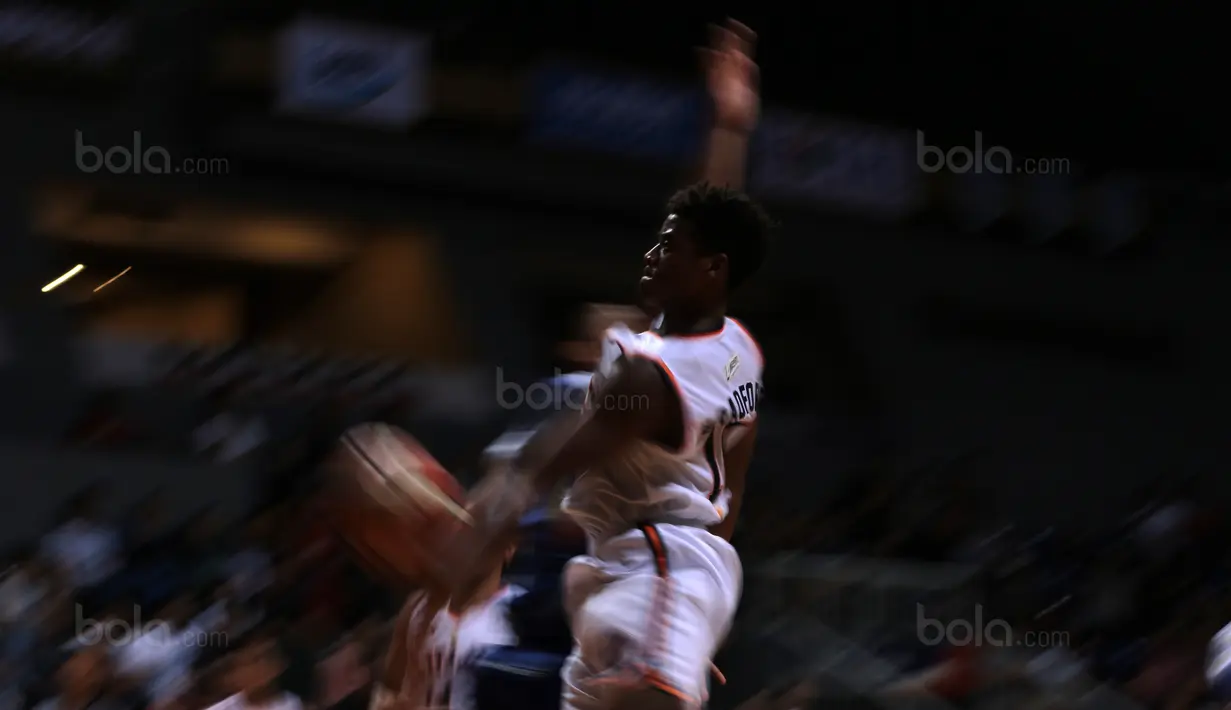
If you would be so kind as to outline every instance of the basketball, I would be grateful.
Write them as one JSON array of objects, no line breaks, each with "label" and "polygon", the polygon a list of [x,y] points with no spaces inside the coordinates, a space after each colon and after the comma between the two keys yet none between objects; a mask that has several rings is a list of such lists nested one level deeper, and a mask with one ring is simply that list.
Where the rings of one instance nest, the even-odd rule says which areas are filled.
[{"label": "basketball", "polygon": [[362,565],[374,574],[401,585],[415,587],[432,584],[444,567],[436,552],[457,527],[468,523],[469,517],[464,507],[465,491],[455,478],[412,436],[392,426],[377,423],[357,425],[342,436],[326,466],[325,506],[333,527]]}]

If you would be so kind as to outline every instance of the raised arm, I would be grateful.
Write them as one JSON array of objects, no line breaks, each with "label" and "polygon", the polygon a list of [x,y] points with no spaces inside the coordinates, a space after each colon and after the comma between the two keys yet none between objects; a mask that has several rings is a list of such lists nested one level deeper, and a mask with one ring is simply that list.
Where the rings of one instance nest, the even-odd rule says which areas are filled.
[{"label": "raised arm", "polygon": [[749,139],[759,120],[760,104],[757,67],[753,58],[756,36],[746,25],[730,20],[724,26],[712,26],[710,46],[701,50],[702,61],[714,113],[714,118],[703,164],[701,179],[715,185],[743,191],[746,176]]}]

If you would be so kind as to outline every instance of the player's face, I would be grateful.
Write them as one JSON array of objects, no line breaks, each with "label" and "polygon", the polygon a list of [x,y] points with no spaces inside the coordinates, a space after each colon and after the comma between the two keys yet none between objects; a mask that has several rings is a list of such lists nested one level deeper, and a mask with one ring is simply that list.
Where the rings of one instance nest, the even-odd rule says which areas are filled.
[{"label": "player's face", "polygon": [[715,257],[703,255],[699,249],[690,224],[674,215],[669,215],[659,231],[657,243],[645,254],[643,275],[640,284],[643,297],[655,307],[666,310],[694,300],[703,293],[708,283],[715,275],[714,266]]}]

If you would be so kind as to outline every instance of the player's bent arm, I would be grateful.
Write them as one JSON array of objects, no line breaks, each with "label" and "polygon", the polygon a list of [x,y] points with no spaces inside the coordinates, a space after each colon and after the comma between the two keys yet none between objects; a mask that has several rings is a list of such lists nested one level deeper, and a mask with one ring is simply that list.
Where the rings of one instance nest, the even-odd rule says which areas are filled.
[{"label": "player's bent arm", "polygon": [[530,475],[535,489],[540,495],[548,493],[564,478],[594,467],[616,456],[636,441],[657,440],[670,429],[671,417],[679,417],[679,404],[658,364],[646,358],[632,357],[620,360],[614,374],[595,398],[593,407],[581,416],[565,415],[543,427],[527,445],[517,467]]},{"label": "player's bent arm", "polygon": [[710,528],[710,532],[728,541],[732,538],[739,514],[742,508],[747,471],[752,460],[757,434],[757,419],[734,426],[727,432],[724,456],[726,465],[725,472],[725,484],[729,492],[729,508],[722,522]]},{"label": "player's bent arm", "polygon": [[[458,561],[451,568],[457,577],[445,581],[454,599],[468,599],[476,593],[488,564],[504,553],[522,515],[542,499],[551,495],[561,481],[616,457],[635,441],[666,441],[665,435],[673,434],[676,423],[683,431],[680,403],[659,364],[646,358],[622,358],[585,413],[562,413],[539,428],[521,452],[510,473],[488,477],[472,494],[470,504],[476,525],[453,538],[453,545],[443,553]],[[618,406],[599,406],[606,401]]]}]

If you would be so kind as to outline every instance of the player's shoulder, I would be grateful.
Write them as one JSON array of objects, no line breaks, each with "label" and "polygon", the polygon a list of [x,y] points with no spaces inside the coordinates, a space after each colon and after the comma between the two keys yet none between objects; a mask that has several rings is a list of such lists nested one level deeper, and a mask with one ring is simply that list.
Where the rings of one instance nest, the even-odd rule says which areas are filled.
[{"label": "player's shoulder", "polygon": [[759,342],[745,324],[738,320],[728,316],[725,321],[724,330],[724,336],[729,337],[755,356],[759,366],[764,367],[764,356]]},{"label": "player's shoulder", "polygon": [[746,361],[748,366],[760,370],[764,364],[764,358],[758,342],[748,329],[738,320],[727,316],[721,329],[711,333],[688,336],[678,336],[663,338],[651,335],[647,342],[657,346],[655,349],[661,357],[680,363],[690,363],[706,369],[718,360],[727,361],[733,357],[737,360]]},{"label": "player's shoulder", "polygon": [[764,365],[764,358],[758,342],[745,325],[734,318],[726,317],[721,329],[709,333],[681,336],[662,336],[651,329],[637,334],[622,325],[612,327],[606,332],[603,357],[596,373],[600,378],[606,378],[616,370],[616,363],[624,362],[623,370],[628,381],[636,380],[635,366],[640,364],[646,377],[657,376],[658,370],[664,370],[673,378],[731,381],[738,371],[756,381]]},{"label": "player's shoulder", "polygon": [[624,324],[616,324],[604,330],[600,343],[600,356],[597,370],[597,374],[605,376],[611,374],[610,371],[616,362],[624,358],[634,351],[638,350],[638,334],[634,332]]},{"label": "player's shoulder", "polygon": [[633,330],[623,323],[617,323],[604,330],[602,338],[602,344],[606,347],[610,346],[622,351],[628,348],[636,345],[641,334]]}]

